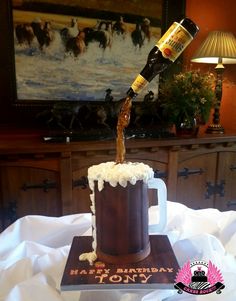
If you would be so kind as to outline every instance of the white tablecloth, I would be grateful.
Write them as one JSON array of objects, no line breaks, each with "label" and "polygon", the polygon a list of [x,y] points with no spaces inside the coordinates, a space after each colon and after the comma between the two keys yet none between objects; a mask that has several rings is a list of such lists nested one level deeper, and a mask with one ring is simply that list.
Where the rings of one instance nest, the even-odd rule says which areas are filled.
[{"label": "white tablecloth", "polygon": [[[221,271],[224,279],[225,288],[220,296],[214,293],[203,296],[196,296],[185,293],[179,295],[176,290],[153,290],[121,291],[117,290],[107,291],[94,291],[72,292],[62,295],[60,291],[60,282],[72,240],[74,236],[91,234],[91,214],[78,214],[61,217],[27,216],[18,220],[0,234],[0,301],[43,301],[59,301],[63,300],[84,301],[102,301],[106,300],[113,301],[135,301],[139,300],[146,301],[199,300],[213,300],[236,301],[236,211],[221,212],[215,209],[192,210],[181,204],[168,202],[168,222],[164,232],[169,238],[180,266],[188,261],[201,260],[207,261],[211,260]],[[159,208],[154,206],[150,210],[150,223],[154,222],[156,212]]]}]

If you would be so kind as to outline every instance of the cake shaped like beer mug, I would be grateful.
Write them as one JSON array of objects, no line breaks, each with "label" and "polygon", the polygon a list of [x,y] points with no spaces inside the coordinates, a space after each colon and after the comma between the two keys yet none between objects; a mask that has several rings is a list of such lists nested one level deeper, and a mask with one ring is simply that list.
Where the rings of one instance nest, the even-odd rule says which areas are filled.
[{"label": "cake shaped like beer mug", "polygon": [[[125,141],[124,130],[129,124],[132,101],[155,76],[167,68],[170,64],[174,62],[195,36],[199,29],[190,19],[186,18],[179,23],[175,22],[153,48],[149,53],[146,65],[134,81],[127,93],[127,97],[124,100],[118,118],[117,127],[116,150],[116,158],[114,162],[106,162],[92,166],[88,170],[88,176],[89,186],[92,192],[90,196],[91,201],[92,221],[92,232],[93,240],[91,252],[80,254],[79,260],[88,260],[91,265],[97,260],[104,262],[115,264],[120,263],[134,263],[144,260],[151,252],[149,233],[153,232],[157,233],[161,233],[165,227],[167,214],[166,209],[166,201],[167,195],[165,183],[160,179],[154,178],[154,173],[151,167],[141,162],[125,162]],[[149,227],[148,214],[149,201],[148,199],[148,189],[156,189],[159,208],[159,224]]]}]

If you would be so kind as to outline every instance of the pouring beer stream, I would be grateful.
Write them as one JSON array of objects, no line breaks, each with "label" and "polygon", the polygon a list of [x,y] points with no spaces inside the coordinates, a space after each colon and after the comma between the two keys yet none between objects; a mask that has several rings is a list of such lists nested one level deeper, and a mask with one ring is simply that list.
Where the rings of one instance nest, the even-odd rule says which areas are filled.
[{"label": "pouring beer stream", "polygon": [[129,125],[130,119],[130,115],[132,104],[132,99],[131,97],[127,97],[124,101],[121,108],[118,118],[117,127],[116,149],[116,163],[123,163],[125,159],[126,148],[125,147],[125,140],[124,129]]},{"label": "pouring beer stream", "polygon": [[125,139],[124,130],[129,125],[130,119],[130,114],[132,106],[132,101],[154,77],[162,72],[175,61],[193,39],[199,30],[198,26],[193,21],[188,18],[184,18],[179,22],[174,22],[149,53],[146,64],[143,69],[134,81],[127,93],[127,96],[123,102],[118,118],[117,125],[116,152],[116,164],[123,163],[125,160],[126,149],[125,148]]}]

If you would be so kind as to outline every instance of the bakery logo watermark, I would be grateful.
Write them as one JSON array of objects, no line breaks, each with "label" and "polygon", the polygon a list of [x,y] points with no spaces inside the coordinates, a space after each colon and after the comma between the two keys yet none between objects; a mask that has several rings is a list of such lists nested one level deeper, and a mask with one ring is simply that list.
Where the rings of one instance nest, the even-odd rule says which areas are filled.
[{"label": "bakery logo watermark", "polygon": [[181,294],[184,292],[197,295],[203,295],[215,292],[220,295],[221,290],[225,288],[224,281],[221,273],[219,269],[209,260],[209,262],[201,261],[194,261],[192,262],[188,261],[178,272],[176,276],[175,283],[174,287],[177,289],[179,294]]}]

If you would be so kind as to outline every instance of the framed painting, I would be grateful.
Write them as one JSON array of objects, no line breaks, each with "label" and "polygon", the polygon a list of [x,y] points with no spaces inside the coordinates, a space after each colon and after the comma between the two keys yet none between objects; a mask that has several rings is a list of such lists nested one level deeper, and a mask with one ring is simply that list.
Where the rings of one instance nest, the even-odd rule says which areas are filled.
[{"label": "framed painting", "polygon": [[[0,124],[10,124],[14,123],[23,126],[43,126],[36,117],[43,111],[64,103],[70,106],[78,103],[87,105],[91,107],[102,105],[108,100],[116,101],[125,96],[126,92],[136,76],[142,69],[146,61],[148,53],[162,33],[175,21],[181,19],[185,14],[185,0],[120,0],[114,1],[107,0],[0,0],[0,80],[1,84],[0,95]],[[150,90],[157,94],[159,84],[156,78],[137,99],[141,101]],[[178,64],[173,64],[167,71],[174,73]],[[137,40],[137,32],[142,39]],[[145,24],[148,31],[144,33]]]},{"label": "framed painting", "polygon": [[[16,102],[23,104],[30,103],[34,104],[55,101],[87,101],[91,102],[122,99],[134,79],[145,64],[148,53],[160,37],[163,25],[167,14],[165,1],[159,0],[119,0],[115,1],[109,0],[96,1],[92,0],[10,0],[13,43],[14,49],[14,77]],[[156,96],[158,92],[158,76],[150,84],[136,100],[140,100],[151,90]]]}]

